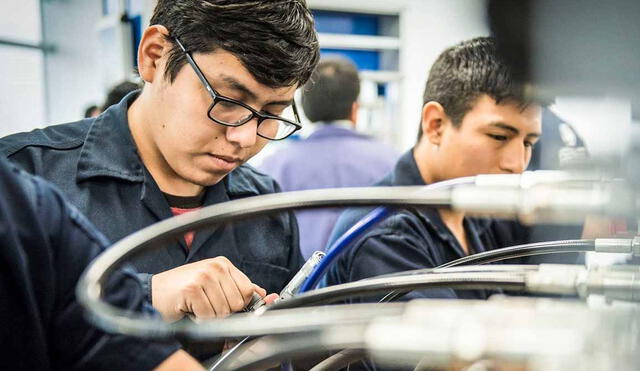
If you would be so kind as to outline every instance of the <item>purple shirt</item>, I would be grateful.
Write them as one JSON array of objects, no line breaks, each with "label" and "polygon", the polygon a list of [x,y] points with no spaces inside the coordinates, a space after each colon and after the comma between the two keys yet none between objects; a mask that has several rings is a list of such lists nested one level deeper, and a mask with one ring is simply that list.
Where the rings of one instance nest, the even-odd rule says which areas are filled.
[{"label": "purple shirt", "polygon": [[[324,188],[369,186],[378,181],[391,171],[399,155],[393,148],[370,137],[345,128],[328,125],[324,125],[306,139],[296,142],[266,158],[261,166],[261,170],[272,176],[280,185],[283,191],[292,191]],[[324,251],[329,236],[336,221],[342,210],[337,209],[296,210],[300,232],[300,247],[305,260],[316,250]]]}]

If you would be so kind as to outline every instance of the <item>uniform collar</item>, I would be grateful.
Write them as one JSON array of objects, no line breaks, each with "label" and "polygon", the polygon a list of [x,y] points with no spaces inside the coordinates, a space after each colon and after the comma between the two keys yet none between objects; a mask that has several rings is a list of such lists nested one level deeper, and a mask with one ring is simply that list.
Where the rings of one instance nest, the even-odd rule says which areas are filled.
[{"label": "uniform collar", "polygon": [[413,154],[413,149],[404,153],[397,162],[394,169],[390,175],[388,181],[394,186],[411,186],[426,185],[420,173]]},{"label": "uniform collar", "polygon": [[129,105],[135,100],[140,91],[136,91],[129,94],[119,103],[110,107],[93,121],[85,139],[78,161],[76,180],[78,182],[94,177],[109,176],[133,182],[144,182],[143,164],[138,154],[136,146],[129,128],[127,113]]},{"label": "uniform collar", "polygon": [[[414,157],[413,149],[406,152],[401,156],[392,172],[388,177],[387,182],[394,186],[409,186],[426,185],[420,173]],[[453,237],[442,220],[436,208],[419,208],[418,212],[432,228],[438,234],[439,238],[447,240]],[[486,231],[492,222],[492,220],[487,218],[477,218],[465,217],[465,228],[470,235],[481,235]]]}]

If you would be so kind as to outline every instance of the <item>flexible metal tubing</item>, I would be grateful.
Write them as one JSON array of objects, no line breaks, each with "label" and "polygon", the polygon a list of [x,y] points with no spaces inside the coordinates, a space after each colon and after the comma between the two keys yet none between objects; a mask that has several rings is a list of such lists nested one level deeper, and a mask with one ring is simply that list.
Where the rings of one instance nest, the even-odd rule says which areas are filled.
[{"label": "flexible metal tubing", "polygon": [[[364,304],[358,306],[358,311],[354,311],[351,306],[345,304],[342,314],[337,315],[332,306],[316,308],[312,316],[296,307],[311,305],[315,300],[306,300],[324,290],[336,290],[336,286],[303,294],[299,297],[290,299],[273,305],[279,309],[294,308],[285,310],[271,310],[261,316],[246,314],[235,315],[226,319],[214,320],[196,324],[188,324],[181,327],[154,320],[141,321],[136,319],[126,318],[130,323],[124,323],[125,327],[119,329],[121,333],[139,336],[149,336],[158,337],[167,333],[158,333],[156,328],[148,327],[152,325],[160,325],[175,331],[169,334],[187,335],[192,338],[200,340],[230,338],[234,337],[316,331],[329,323],[339,321],[344,324],[361,322],[375,315],[386,315],[397,313],[399,308],[390,303],[388,308]],[[514,290],[521,290],[525,288],[525,273],[507,272],[502,273],[498,272],[453,272],[451,273],[429,273],[404,277],[397,277],[357,282],[362,287],[349,287],[359,293],[364,292],[372,293],[383,292],[393,289],[447,287],[464,289],[485,288],[502,288]],[[353,311],[347,311],[350,307]]]},{"label": "flexible metal tubing", "polygon": [[[391,215],[392,209],[385,207],[378,207],[369,213],[346,231],[327,249],[326,255],[318,265],[312,272],[301,287],[298,293],[303,293],[314,289],[327,271],[340,256],[347,251],[348,247],[368,230]],[[440,189],[450,188],[457,185],[470,184],[475,183],[476,176],[469,177],[457,178],[435,183],[425,186],[418,192],[422,193]]]},{"label": "flexible metal tubing", "polygon": [[[158,319],[152,319],[117,308],[102,300],[103,285],[109,274],[128,258],[134,254],[172,240],[188,231],[197,230],[214,225],[297,208],[337,207],[386,205],[397,206],[419,206],[446,207],[450,205],[450,192],[443,190],[433,190],[426,194],[416,194],[422,187],[364,187],[362,188],[326,189],[270,194],[231,201],[206,207],[196,211],[159,222],[122,239],[109,248],[91,263],[80,278],[76,291],[78,301],[87,311],[90,320],[100,327],[108,331],[140,336],[161,337],[190,333],[202,337],[209,327],[187,321],[182,321],[175,323],[166,323]],[[216,338],[215,334],[217,325],[211,325],[212,338]]]},{"label": "flexible metal tubing", "polygon": [[[561,240],[559,241],[554,241],[521,245],[492,250],[477,254],[470,255],[444,264],[434,268],[403,272],[381,276],[377,277],[396,277],[406,275],[430,272],[437,272],[443,269],[449,271],[455,267],[464,269],[473,264],[484,264],[512,258],[555,253],[565,253],[591,251],[595,250],[595,240]],[[343,352],[335,354],[316,365],[312,370],[315,371],[322,371],[336,369],[346,364],[360,360],[363,357],[357,357],[357,354],[351,355],[348,349]],[[409,292],[394,290],[382,298],[379,302],[381,303],[393,301]],[[493,267],[475,267],[478,268],[485,268],[493,270]]]},{"label": "flexible metal tubing", "polygon": [[247,336],[242,339],[235,345],[231,348],[221,354],[211,366],[207,367],[207,371],[211,371],[215,370],[222,369],[229,359],[234,356],[237,352],[242,350],[244,345],[253,338],[251,336]]},{"label": "flexible metal tubing", "polygon": [[319,371],[338,370],[346,367],[352,363],[359,361],[367,356],[366,352],[360,349],[347,348],[327,358],[314,366],[310,371]]},{"label": "flexible metal tubing", "polygon": [[319,348],[323,351],[327,351],[364,346],[362,339],[354,339],[353,341],[335,342],[328,342],[321,336],[312,336],[316,334],[305,334],[305,336],[298,337],[289,335],[266,336],[260,339],[260,341],[269,345],[269,351],[244,359],[240,356],[235,358],[228,363],[222,366],[219,370],[250,371],[264,370],[285,359],[290,359],[299,356],[317,353]]},{"label": "flexible metal tubing", "polygon": [[[500,273],[511,272],[520,273],[530,271],[537,270],[537,266],[529,265],[502,265],[498,266],[474,266],[464,267],[448,268],[441,271],[444,273],[450,273],[457,272],[461,273],[482,272],[487,272]],[[246,337],[238,344],[220,356],[216,361],[208,370],[212,371],[225,368],[223,367],[228,364],[227,358],[234,357],[234,353],[242,350],[239,346],[249,340],[249,337]],[[359,281],[362,282],[373,279],[398,277],[398,274],[389,275],[379,276]],[[427,270],[411,271],[411,273],[428,273],[435,272],[435,269],[431,270]],[[264,310],[279,309],[276,307],[270,306],[266,306]],[[317,291],[314,291],[308,294],[314,294]]]},{"label": "flexible metal tubing", "polygon": [[[335,286],[320,289],[305,293],[290,299],[274,304],[270,306],[271,311],[278,309],[277,313],[284,309],[285,311],[315,304],[319,302],[326,303],[349,297],[356,293],[360,294],[365,293],[371,294],[388,291],[389,289],[424,288],[447,287],[465,289],[492,288],[502,288],[514,290],[521,290],[525,288],[525,274],[528,268],[521,272],[511,269],[501,272],[457,272],[426,273],[400,277],[390,277],[382,279],[371,279]],[[226,356],[223,361],[216,363],[216,368],[222,370],[232,369],[230,365],[235,365],[238,358],[242,356],[243,348],[238,348],[234,354]],[[260,358],[249,365],[253,367],[264,359]],[[261,320],[267,320],[269,316],[264,316]],[[279,327],[280,332],[285,330]]]},{"label": "flexible metal tubing", "polygon": [[[579,239],[581,240],[566,240],[550,241],[535,243],[512,246],[488,251],[463,257],[441,265],[432,269],[417,270],[410,272],[403,272],[388,276],[407,274],[413,274],[432,271],[436,272],[441,269],[450,269],[454,267],[463,267],[472,265],[485,264],[514,258],[557,253],[589,252],[595,250],[595,240]],[[380,302],[388,302],[396,300],[410,291],[399,292],[394,290],[381,299]]]},{"label": "flexible metal tubing", "polygon": [[[310,274],[303,284],[298,292],[303,293],[314,289],[321,279],[340,256],[346,252],[348,247],[370,229],[391,215],[393,209],[386,207],[377,207],[351,227],[342,235],[328,248],[325,256]],[[432,190],[446,188],[461,184],[469,184],[475,182],[475,177],[468,177],[444,181],[432,184],[421,189],[420,193]],[[208,371],[216,370],[229,357],[241,347],[237,346],[227,351]],[[245,343],[250,338],[246,337],[238,345]],[[286,365],[287,370],[292,367]]]},{"label": "flexible metal tubing", "polygon": [[283,309],[322,304],[327,304],[357,295],[369,295],[403,289],[419,289],[445,287],[458,289],[503,288],[514,290],[525,290],[524,273],[511,271],[501,272],[495,272],[450,272],[426,273],[396,277],[382,278],[373,278],[319,289],[296,296],[287,300],[270,305],[271,310]]},{"label": "flexible metal tubing", "polygon": [[[435,268],[414,270],[378,276],[374,278],[388,278],[399,277],[417,274],[444,272],[524,272],[537,270],[539,266],[533,265],[499,265],[497,266],[463,266],[447,268]],[[326,358],[314,366],[310,371],[321,371],[338,370],[343,368],[366,357],[366,354],[357,349],[346,348]],[[378,303],[386,303],[395,300],[409,291],[402,291],[394,290],[381,299]]]},{"label": "flexible metal tubing", "polygon": [[[595,250],[595,240],[561,240],[559,241],[553,241],[520,245],[487,251],[482,253],[470,255],[444,264],[434,268],[417,270],[386,275],[377,277],[394,277],[431,272],[437,272],[442,270],[449,271],[456,268],[460,269],[471,268],[470,265],[475,264],[485,264],[502,260],[513,258],[546,254],[555,253],[586,252]],[[336,369],[348,363],[356,362],[362,358],[355,354],[351,355],[348,349],[331,356],[315,366],[312,371],[322,371]],[[383,297],[379,302],[382,303],[393,301],[405,295],[409,291],[402,291],[394,290]],[[485,268],[491,270],[495,268],[491,266],[479,267],[474,268],[479,269]]]},{"label": "flexible metal tubing", "polygon": [[[344,254],[352,243],[360,238],[367,231],[391,215],[393,209],[386,207],[377,207],[351,227],[342,235],[328,248],[325,256],[311,273],[305,281],[298,292],[303,293],[314,289],[321,279],[340,256]],[[475,177],[468,177],[464,178],[454,179],[433,184],[422,188],[420,192],[426,192],[430,190],[445,188],[461,184],[469,184],[475,182]],[[235,352],[237,348],[234,347],[221,357],[221,362]],[[218,365],[218,361],[209,371],[215,370]],[[242,340],[243,344],[248,338]],[[287,369],[292,368],[287,365]]]},{"label": "flexible metal tubing", "polygon": [[576,240],[567,240],[551,241],[527,244],[519,245],[492,250],[476,254],[466,256],[438,266],[437,268],[446,268],[464,265],[481,264],[485,264],[507,259],[537,255],[559,253],[586,252],[595,251],[595,240],[580,239]]},{"label": "flexible metal tubing", "polygon": [[364,279],[365,280],[376,278],[387,278],[404,276],[424,273],[455,272],[507,272],[512,271],[516,272],[533,271],[538,269],[538,265],[530,264],[525,264],[523,265],[478,265],[462,266],[442,268],[438,267],[434,268],[427,268],[393,273],[381,275]]}]

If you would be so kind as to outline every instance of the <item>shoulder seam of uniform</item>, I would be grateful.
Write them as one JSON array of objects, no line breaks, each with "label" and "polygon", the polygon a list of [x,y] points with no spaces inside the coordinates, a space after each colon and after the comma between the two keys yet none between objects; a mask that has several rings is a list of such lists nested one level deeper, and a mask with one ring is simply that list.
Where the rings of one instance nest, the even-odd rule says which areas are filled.
[{"label": "shoulder seam of uniform", "polygon": [[18,143],[17,145],[9,147],[8,148],[5,154],[9,156],[13,155],[22,150],[29,147],[42,147],[60,150],[64,150],[76,148],[82,146],[84,143],[84,138],[80,138],[69,141],[61,142],[52,142],[35,141],[28,143]]}]

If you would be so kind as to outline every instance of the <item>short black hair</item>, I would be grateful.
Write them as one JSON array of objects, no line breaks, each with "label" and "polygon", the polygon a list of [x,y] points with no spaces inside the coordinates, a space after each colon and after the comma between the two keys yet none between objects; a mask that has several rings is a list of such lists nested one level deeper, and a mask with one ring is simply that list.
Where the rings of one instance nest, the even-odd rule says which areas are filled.
[{"label": "short black hair", "polygon": [[94,111],[101,109],[97,106],[98,105],[92,104],[85,108],[84,113],[84,118],[88,118],[93,117]]},{"label": "short black hair", "polygon": [[353,103],[357,100],[360,90],[360,80],[358,75],[358,71],[355,65],[347,59],[338,57],[329,57],[321,60],[316,68],[309,81],[305,86],[302,92],[302,103],[305,114],[310,121],[315,122],[328,122],[337,120],[348,119],[351,113]]},{"label": "short black hair", "polygon": [[319,58],[319,46],[312,16],[304,0],[158,0],[149,25],[164,25],[169,31],[169,40],[174,44],[168,58],[165,75],[169,82],[173,82],[179,71],[186,64],[186,58],[173,38],[178,38],[188,51],[194,53],[210,53],[220,48],[235,55],[259,83],[274,88],[292,86],[296,84],[303,85],[308,79]]},{"label": "short black hair", "polygon": [[129,93],[135,90],[140,89],[140,85],[130,81],[124,81],[114,86],[109,92],[106,99],[102,109],[105,110],[111,106],[118,103]]},{"label": "short black hair", "polygon": [[[448,48],[439,56],[431,68],[423,96],[423,105],[432,101],[440,103],[451,120],[453,125],[457,127],[461,124],[464,117],[472,108],[479,96],[485,94],[491,97],[498,103],[506,101],[512,101],[524,108],[530,103],[526,97],[524,86],[514,80],[510,69],[499,57],[496,48],[495,40],[490,37],[478,37],[458,44]],[[420,128],[418,140],[423,132]]]}]

